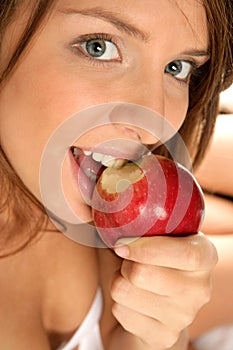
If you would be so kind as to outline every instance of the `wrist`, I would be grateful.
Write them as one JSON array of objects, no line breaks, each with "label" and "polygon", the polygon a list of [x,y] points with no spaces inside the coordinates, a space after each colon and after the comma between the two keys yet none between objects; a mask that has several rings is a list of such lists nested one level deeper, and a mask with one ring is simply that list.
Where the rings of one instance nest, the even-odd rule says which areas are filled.
[{"label": "wrist", "polygon": [[[134,335],[126,331],[120,326],[116,327],[111,335],[111,340],[109,343],[108,350],[115,350],[121,348],[129,348],[133,350],[151,350],[151,348],[148,344],[144,343],[141,339]],[[162,349],[165,350],[194,350],[193,348],[189,342],[189,335],[187,330],[185,330],[180,333],[180,336],[176,343],[171,348],[167,349]]]},{"label": "wrist", "polygon": [[178,340],[174,346],[166,350],[192,350],[191,343],[189,341],[189,335],[187,330],[183,330],[180,334],[180,336]]}]

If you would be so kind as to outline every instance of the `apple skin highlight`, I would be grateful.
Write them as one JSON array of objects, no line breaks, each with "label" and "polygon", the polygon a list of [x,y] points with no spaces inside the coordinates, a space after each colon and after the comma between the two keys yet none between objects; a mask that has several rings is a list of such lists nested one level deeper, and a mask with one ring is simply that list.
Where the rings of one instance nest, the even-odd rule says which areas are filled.
[{"label": "apple skin highlight", "polygon": [[108,168],[104,170],[95,187],[92,198],[92,208],[93,220],[97,230],[102,240],[108,247],[113,248],[117,240],[121,238],[133,237],[164,235],[188,235],[197,233],[200,229],[204,218],[204,198],[203,193],[192,173],[178,163],[164,157],[156,155],[147,155],[138,163],[129,162],[119,169]]}]

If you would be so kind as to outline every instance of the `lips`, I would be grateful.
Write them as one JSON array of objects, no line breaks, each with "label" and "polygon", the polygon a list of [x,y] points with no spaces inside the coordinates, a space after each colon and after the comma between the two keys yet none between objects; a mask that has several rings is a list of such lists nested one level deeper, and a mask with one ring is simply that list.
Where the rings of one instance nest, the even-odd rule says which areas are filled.
[{"label": "lips", "polygon": [[75,160],[86,174],[91,180],[96,182],[97,179],[99,175],[99,171],[103,168],[108,167],[119,168],[123,166],[127,161],[127,160],[117,157],[112,156],[114,155],[109,155],[97,152],[86,151],[76,147],[72,147],[71,149],[73,156]]},{"label": "lips", "polygon": [[142,150],[136,154],[136,153],[130,155],[122,152],[118,152],[118,156],[116,156],[117,152],[112,150],[111,154],[104,153],[100,153],[100,150],[94,151],[86,150],[73,146],[70,149],[70,154],[72,159],[72,163],[74,170],[74,175],[78,183],[78,186],[86,203],[90,205],[93,191],[96,183],[98,179],[106,167],[120,168],[130,160],[135,159],[139,159],[143,154]]},{"label": "lips", "polygon": [[117,159],[112,156],[90,151],[85,150],[73,146],[70,149],[70,154],[74,177],[78,184],[78,186],[84,199],[87,204],[90,204],[94,187],[97,181],[104,169],[108,166],[119,167],[123,165],[126,161],[121,159]]},{"label": "lips", "polygon": [[94,183],[95,183],[100,175],[101,168],[104,166],[99,162],[93,159],[92,154],[79,148],[73,147],[71,147],[71,149],[72,155],[75,161],[88,178]]}]

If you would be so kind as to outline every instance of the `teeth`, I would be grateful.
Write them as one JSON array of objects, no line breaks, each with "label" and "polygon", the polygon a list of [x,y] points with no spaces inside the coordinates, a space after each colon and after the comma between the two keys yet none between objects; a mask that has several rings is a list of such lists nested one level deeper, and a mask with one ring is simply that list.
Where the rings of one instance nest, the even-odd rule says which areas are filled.
[{"label": "teeth", "polygon": [[87,156],[93,155],[92,154],[92,152],[90,151],[83,151],[83,153]]},{"label": "teeth", "polygon": [[106,155],[98,153],[93,153],[92,157],[95,161],[100,162],[105,166],[107,167],[118,168],[122,167],[126,162],[127,164],[127,160],[123,159],[119,159],[114,157],[110,155]]},{"label": "teeth", "polygon": [[[104,155],[101,160],[100,160],[103,165],[107,167],[107,166],[111,167],[111,163],[112,165],[115,161],[117,159],[112,156],[108,155]],[[93,156],[94,158],[94,153]]]},{"label": "teeth", "polygon": [[100,153],[93,153],[92,156],[93,159],[98,162],[102,162],[102,161],[104,157],[104,155]]},{"label": "teeth", "polygon": [[115,159],[110,161],[106,164],[104,164],[105,166],[114,168],[118,169],[116,168],[121,168],[123,165],[127,163],[127,161],[123,159]]},{"label": "teeth", "polygon": [[[91,151],[85,150],[83,152],[85,156],[92,156],[92,158],[96,161],[100,163],[106,167],[120,168],[121,167],[128,162],[126,161],[128,160],[116,158],[110,155],[106,155],[101,153],[96,152],[92,153]],[[72,150],[74,158],[77,159],[80,155],[80,151],[78,148],[74,147],[73,148]]]},{"label": "teeth", "polygon": [[77,159],[80,153],[78,148],[74,147],[72,150],[73,155],[75,159]]},{"label": "teeth", "polygon": [[106,155],[102,158],[101,163],[105,166],[112,166],[107,164],[110,164],[115,161],[115,158],[109,155]]},{"label": "teeth", "polygon": [[102,163],[102,165],[107,166],[105,167],[110,167],[119,168],[123,166],[127,161],[128,160],[120,159],[116,158],[110,155],[106,155],[99,153],[96,152],[92,154],[92,158],[96,161]]}]

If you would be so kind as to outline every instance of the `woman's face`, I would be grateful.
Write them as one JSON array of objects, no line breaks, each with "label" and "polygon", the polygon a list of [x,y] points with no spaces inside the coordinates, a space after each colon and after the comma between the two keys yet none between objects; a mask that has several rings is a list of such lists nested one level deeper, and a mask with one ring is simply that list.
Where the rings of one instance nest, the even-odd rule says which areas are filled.
[{"label": "woman's face", "polygon": [[[45,146],[55,129],[71,116],[88,107],[111,102],[127,102],[147,107],[163,115],[177,130],[185,119],[188,106],[189,83],[190,75],[208,59],[208,36],[204,9],[198,0],[128,0],[106,0],[94,1],[58,0],[51,15],[25,52],[16,69],[2,90],[0,96],[0,134],[2,147],[16,171],[29,189],[40,199],[39,177],[41,156]],[[144,144],[154,143],[150,136],[135,127],[108,125],[86,134],[76,140],[74,146],[88,151],[97,144],[112,138],[122,137],[127,139],[138,140]],[[83,199],[74,174],[74,165],[69,153],[65,158],[62,169],[62,184],[65,195],[74,210],[84,220],[90,220],[90,209]],[[12,52],[19,34],[25,23],[25,14],[17,19],[7,32],[3,44],[3,60]]]}]

